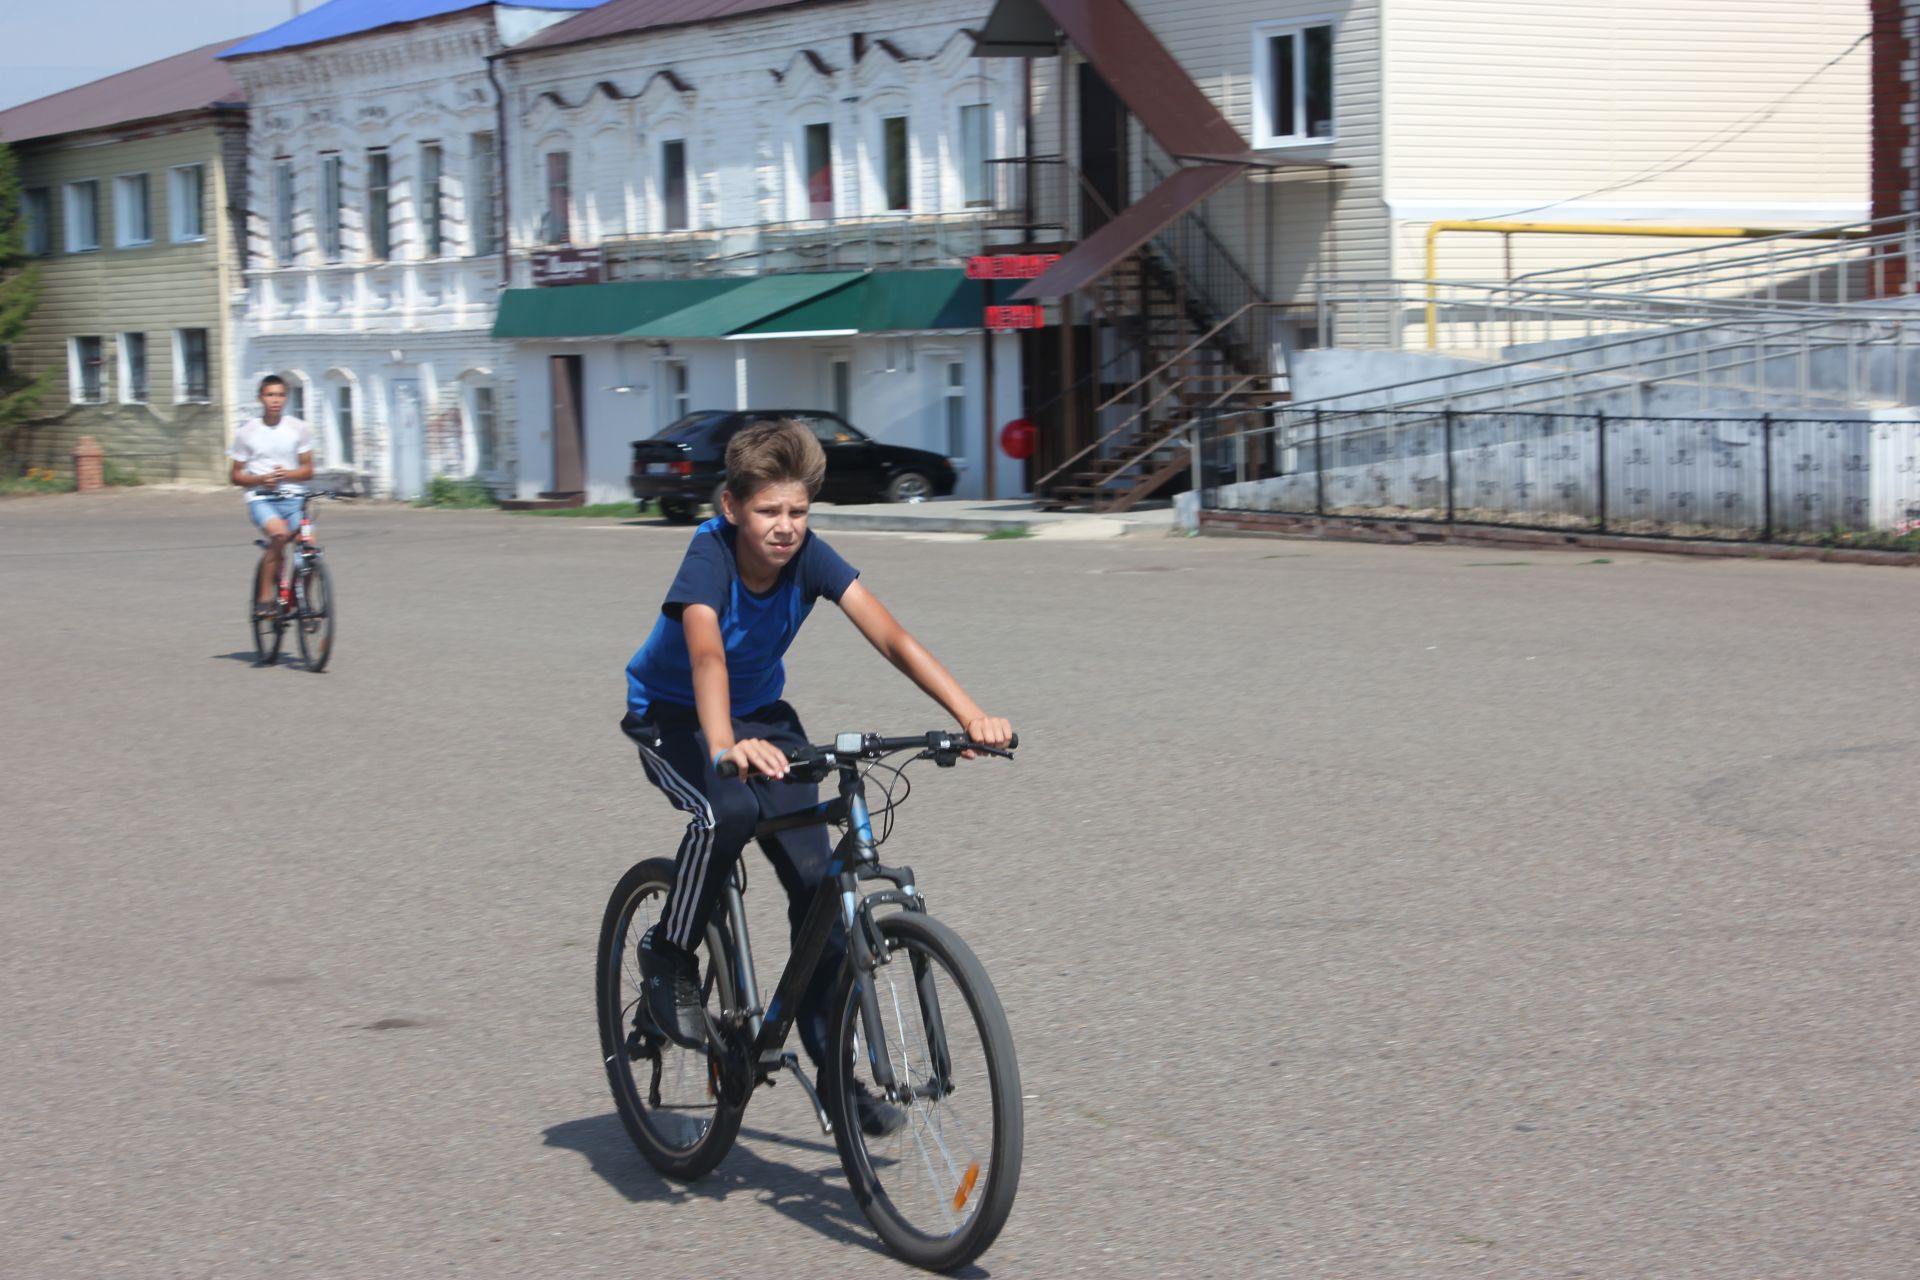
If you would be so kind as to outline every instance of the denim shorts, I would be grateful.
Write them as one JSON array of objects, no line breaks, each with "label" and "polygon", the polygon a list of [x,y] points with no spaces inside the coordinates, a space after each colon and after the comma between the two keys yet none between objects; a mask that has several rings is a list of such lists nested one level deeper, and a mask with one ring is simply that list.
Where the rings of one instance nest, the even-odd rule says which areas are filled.
[{"label": "denim shorts", "polygon": [[255,525],[263,529],[266,522],[276,517],[284,520],[290,532],[297,531],[302,503],[301,497],[254,499],[248,501],[249,514]]}]

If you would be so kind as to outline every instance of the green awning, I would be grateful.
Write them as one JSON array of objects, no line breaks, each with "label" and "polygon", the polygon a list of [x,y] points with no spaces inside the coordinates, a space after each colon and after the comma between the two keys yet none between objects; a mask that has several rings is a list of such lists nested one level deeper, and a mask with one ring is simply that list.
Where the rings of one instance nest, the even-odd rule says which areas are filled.
[{"label": "green awning", "polygon": [[[737,330],[733,336],[777,336],[781,334],[819,332],[978,331],[983,327],[985,302],[981,282],[968,280],[961,269],[869,272],[858,285],[810,301],[771,318]],[[1025,281],[992,281],[995,304],[1000,303]]]},{"label": "green awning", "polygon": [[719,338],[820,297],[842,290],[862,279],[863,272],[829,272],[762,276],[746,279],[739,287],[705,299],[678,311],[625,330],[621,336],[632,338]]},{"label": "green awning", "polygon": [[748,278],[714,278],[512,289],[503,294],[491,335],[496,338],[518,339],[611,337],[751,284]]},{"label": "green awning", "polygon": [[[517,289],[504,293],[492,335],[497,338],[522,339],[599,337],[645,339],[760,337],[829,332],[979,331],[984,323],[982,287],[957,268],[913,271],[811,273]],[[1026,281],[992,281],[993,300],[999,304]]]}]

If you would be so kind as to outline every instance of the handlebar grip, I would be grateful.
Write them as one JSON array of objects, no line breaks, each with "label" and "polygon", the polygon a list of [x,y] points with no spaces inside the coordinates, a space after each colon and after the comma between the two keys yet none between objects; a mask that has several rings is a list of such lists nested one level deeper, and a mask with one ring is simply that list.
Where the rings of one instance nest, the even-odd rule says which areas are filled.
[{"label": "handlebar grip", "polygon": [[732,759],[722,759],[716,766],[716,774],[722,778],[733,778],[739,775],[738,765]]},{"label": "handlebar grip", "polygon": [[1018,733],[1014,733],[1011,737],[1006,749],[1011,750],[1017,750],[1020,742]]}]

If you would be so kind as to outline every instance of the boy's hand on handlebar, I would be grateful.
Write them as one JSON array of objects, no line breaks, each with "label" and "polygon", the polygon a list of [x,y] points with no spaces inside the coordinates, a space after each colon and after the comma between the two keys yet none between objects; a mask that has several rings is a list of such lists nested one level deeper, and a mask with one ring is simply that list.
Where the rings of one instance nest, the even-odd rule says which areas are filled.
[{"label": "boy's hand on handlebar", "polygon": [[768,741],[761,739],[746,739],[738,742],[721,757],[721,761],[731,761],[739,771],[739,776],[744,778],[756,772],[775,779],[786,777],[790,767],[785,752]]},{"label": "boy's hand on handlebar", "polygon": [[[1013,738],[1010,722],[1005,718],[982,715],[967,722],[965,726],[967,737],[975,742],[990,746],[1005,748]],[[961,754],[963,758],[972,759],[977,757],[977,753],[968,751]]]}]

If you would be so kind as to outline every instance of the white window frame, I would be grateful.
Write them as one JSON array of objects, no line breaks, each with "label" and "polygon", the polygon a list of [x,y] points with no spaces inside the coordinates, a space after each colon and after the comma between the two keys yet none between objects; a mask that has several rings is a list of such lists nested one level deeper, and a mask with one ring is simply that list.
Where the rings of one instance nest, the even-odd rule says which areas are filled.
[{"label": "white window frame", "polygon": [[53,193],[50,187],[23,188],[21,199],[22,216],[26,219],[25,250],[30,256],[43,257],[51,254],[53,246]]},{"label": "white window frame", "polygon": [[[912,114],[904,106],[897,109],[888,108],[876,115],[872,137],[871,192],[871,213],[883,216],[907,215],[914,211],[914,181],[916,170],[915,143]],[[905,204],[893,205],[888,188],[890,174],[887,152],[887,130],[889,123],[896,120],[901,121],[906,151],[900,176],[904,184]]]},{"label": "white window frame", "polygon": [[[1339,133],[1337,103],[1339,22],[1332,14],[1255,25],[1252,30],[1252,78],[1255,91],[1250,115],[1255,149],[1327,145],[1337,140]],[[1307,135],[1307,96],[1306,36],[1309,29],[1326,28],[1329,33],[1329,90],[1327,134]],[[1269,46],[1273,39],[1288,36],[1294,37],[1294,131],[1284,134],[1277,132],[1272,106],[1275,90]]]},{"label": "white window frame", "polygon": [[[538,172],[542,196],[538,206],[541,212],[538,240],[541,245],[572,245],[577,224],[576,214],[579,204],[576,197],[572,147],[556,147],[543,150]],[[565,176],[564,186],[556,186],[553,181],[555,157],[562,157]],[[556,211],[554,200],[556,190],[564,192],[564,207]]]},{"label": "white window frame", "polygon": [[[662,429],[689,413],[692,402],[690,362],[684,357],[661,357],[656,362],[657,409],[661,416],[658,426]],[[675,372],[679,373],[679,386],[675,386]]]},{"label": "white window frame", "polygon": [[[73,254],[99,251],[99,203],[100,185],[98,179],[83,179],[65,183],[63,193],[64,219],[64,245],[66,253]],[[81,202],[76,196],[83,187],[89,189],[88,204],[91,214],[88,225],[82,228],[79,217]]]},{"label": "white window frame", "polygon": [[[123,404],[144,404],[150,402],[152,389],[151,344],[146,342],[147,334],[139,331],[129,331],[116,334],[118,401]],[[129,354],[131,337],[141,339],[142,368],[140,381],[146,384],[137,388]]]},{"label": "white window frame", "polygon": [[[470,252],[476,256],[498,253],[500,245],[500,225],[498,159],[498,134],[492,130],[478,130],[468,135],[468,155],[469,175],[464,197],[464,215]],[[483,148],[481,138],[488,139]]]},{"label": "white window frame", "polygon": [[[941,402],[942,406],[942,428],[946,456],[957,461],[969,457],[968,440],[971,425],[968,421],[970,401],[966,361],[962,358],[949,356],[942,360]],[[955,449],[955,425],[952,417],[955,400],[959,405],[958,443],[960,447]],[[960,380],[957,384],[951,381],[954,369],[960,370]]]},{"label": "white window frame", "polygon": [[[113,181],[114,222],[114,246],[118,249],[144,247],[152,245],[152,215],[153,207],[151,183],[148,173],[127,173],[116,175]],[[144,223],[139,236],[132,235],[135,210],[135,193],[144,189],[144,208],[141,219]]]},{"label": "white window frame", "polygon": [[[330,378],[321,384],[326,387],[327,464],[334,469],[351,470],[355,468],[354,445],[355,422],[360,409],[357,388],[353,382],[344,378]],[[342,415],[341,406],[343,396],[346,401],[346,413]]]},{"label": "white window frame", "polygon": [[420,257],[430,260],[446,256],[450,237],[445,234],[447,221],[445,215],[447,192],[445,147],[439,139],[422,141],[417,154],[419,167],[418,190],[415,202],[416,218],[421,232]]},{"label": "white window frame", "polygon": [[[364,260],[376,263],[393,260],[399,239],[395,234],[394,201],[395,179],[392,153],[386,145],[366,147],[363,152],[365,172],[363,240]],[[374,175],[376,157],[381,164],[383,182],[375,186]]]},{"label": "white window frame", "polygon": [[[72,404],[105,404],[111,394],[106,363],[106,343],[103,335],[74,335],[68,339],[69,399]],[[89,338],[100,345],[98,394],[90,397],[85,393],[84,364],[80,352],[80,344]]]},{"label": "white window frame", "polygon": [[[694,225],[693,171],[691,163],[689,140],[682,133],[659,138],[657,143],[655,176],[658,217],[655,224],[662,232],[691,231]],[[675,145],[680,148],[682,209],[679,224],[674,223],[670,199],[667,162],[668,148]]]},{"label": "white window frame", "polygon": [[316,215],[319,231],[319,245],[320,261],[327,263],[338,263],[345,258],[345,157],[341,151],[322,151],[319,157],[319,199]]},{"label": "white window frame", "polygon": [[[172,167],[168,174],[168,198],[170,238],[173,243],[198,243],[207,240],[205,224],[206,168],[202,163]],[[186,189],[189,174],[194,174],[194,189],[190,194]],[[193,228],[188,229],[186,216],[191,211]]]},{"label": "white window frame", "polygon": [[[991,102],[968,102],[957,104],[954,114],[955,129],[953,145],[955,189],[958,197],[956,207],[960,209],[991,209],[994,201],[992,161],[994,157],[994,112]],[[979,199],[969,199],[968,178],[977,165],[968,154],[966,124],[969,111],[979,111],[984,122],[980,140],[982,148],[977,167],[981,190]]]},{"label": "white window frame", "polygon": [[[174,374],[174,403],[211,403],[213,389],[213,353],[210,329],[193,326],[172,330],[172,339]],[[206,335],[205,358],[207,368],[204,391],[199,395],[190,394],[185,336],[189,328],[197,328]]]},{"label": "white window frame", "polygon": [[[473,458],[471,475],[494,475],[500,473],[500,430],[499,399],[491,382],[476,381],[466,384],[463,408],[472,442]],[[480,407],[483,392],[488,404],[486,416],[491,422],[491,430],[484,429]],[[489,435],[493,439],[493,456],[489,458],[483,442]]]},{"label": "white window frame", "polygon": [[287,267],[295,264],[298,254],[295,226],[295,211],[297,203],[297,172],[293,158],[282,156],[274,159],[273,175],[271,229],[274,259],[277,266]]},{"label": "white window frame", "polygon": [[[831,119],[810,114],[801,118],[796,124],[792,145],[792,168],[795,175],[793,219],[800,221],[831,221],[840,216],[844,197],[842,186],[835,124]],[[823,216],[814,212],[808,184],[808,136],[810,129],[823,126],[827,131],[827,165],[831,187],[828,213]]]}]

